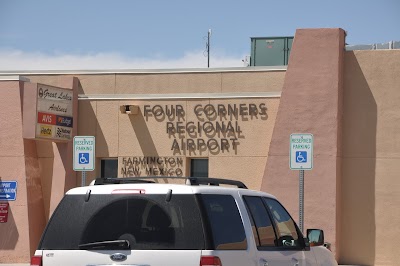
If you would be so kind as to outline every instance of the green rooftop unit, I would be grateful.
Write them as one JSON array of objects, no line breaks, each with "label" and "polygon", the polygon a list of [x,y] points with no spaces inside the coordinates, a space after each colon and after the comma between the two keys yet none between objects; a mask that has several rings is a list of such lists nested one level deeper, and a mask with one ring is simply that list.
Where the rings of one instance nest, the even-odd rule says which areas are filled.
[{"label": "green rooftop unit", "polygon": [[294,37],[251,37],[251,51],[250,66],[279,66],[288,65],[288,63]]}]

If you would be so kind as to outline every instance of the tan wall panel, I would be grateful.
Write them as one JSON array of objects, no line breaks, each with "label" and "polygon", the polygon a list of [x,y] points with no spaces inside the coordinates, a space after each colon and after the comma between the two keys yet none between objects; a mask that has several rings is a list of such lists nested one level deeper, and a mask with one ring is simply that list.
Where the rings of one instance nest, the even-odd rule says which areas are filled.
[{"label": "tan wall panel", "polygon": [[244,73],[222,73],[222,92],[281,92],[283,85],[286,71],[277,71],[275,72],[266,72]]},{"label": "tan wall panel", "polygon": [[[197,105],[201,105],[204,106],[210,103],[210,101],[208,100],[193,100],[191,101],[186,101],[186,122],[192,122],[196,123],[200,120],[199,119],[195,113],[194,111]],[[199,148],[194,150],[189,150],[185,152],[186,155],[192,158],[199,157],[208,157],[210,153],[208,149],[206,149],[203,145]],[[206,137],[204,133],[203,132],[197,133],[199,132],[191,133],[187,132],[185,137],[187,138],[191,138],[197,141],[197,139],[202,139],[206,141]],[[209,121],[209,119],[205,117],[203,118],[205,119],[201,118],[204,122]]]},{"label": "tan wall panel", "polygon": [[[370,265],[395,265],[399,259],[398,252],[393,250],[392,245],[387,242],[388,238],[395,238],[400,236],[400,231],[396,229],[399,222],[398,202],[399,188],[396,180],[399,172],[400,144],[400,92],[397,87],[400,82],[400,63],[400,51],[392,50],[384,51],[354,51],[345,53],[345,69],[343,151],[344,159],[342,186],[342,231],[339,235],[342,245],[340,262]],[[355,239],[359,239],[361,244],[355,248],[351,243]]]},{"label": "tan wall panel", "polygon": [[[118,158],[118,176],[124,177],[147,176],[187,176],[187,162],[184,156],[165,156],[159,155],[161,156],[123,156]],[[164,179],[157,181],[163,183],[169,180]],[[177,181],[177,183],[184,183],[184,179],[180,181]],[[174,180],[170,183],[176,183]]]},{"label": "tan wall panel", "polygon": [[[375,256],[376,240],[375,205],[375,158],[345,158],[343,161],[342,192],[341,205],[341,232],[339,232],[339,238],[341,243],[339,252],[340,254],[339,263],[346,264],[374,265]],[[356,240],[357,244],[354,243]]]},{"label": "tan wall panel", "polygon": [[209,177],[232,179],[241,181],[250,189],[260,190],[263,174],[264,166],[267,160],[267,157],[240,157],[242,156],[234,157],[215,157],[213,156],[209,158]]},{"label": "tan wall panel", "polygon": [[86,101],[79,101],[79,107],[78,105],[79,110],[78,129],[78,135],[81,136],[95,136],[96,134],[96,127],[97,123],[96,112],[96,102]]},{"label": "tan wall panel", "polygon": [[400,157],[391,159],[377,158],[376,165],[376,174],[379,179],[375,186],[376,195],[375,202],[376,244],[376,264],[383,265],[396,265],[400,260],[400,254],[398,251],[398,247],[392,243],[391,239],[400,237],[400,207],[400,184],[399,180],[400,166]]},{"label": "tan wall panel", "polygon": [[[388,50],[384,51],[358,51],[346,53],[345,96],[345,106],[347,126],[345,142],[347,140],[344,150],[348,156],[374,156],[376,152],[377,157],[384,156],[400,156],[400,104],[400,94],[399,90],[400,78],[400,50]],[[369,141],[376,138],[376,145]]]},{"label": "tan wall panel", "polygon": [[113,101],[109,102],[103,101],[98,101],[96,106],[97,114],[96,114],[98,122],[96,130],[96,157],[117,157],[118,153],[118,125],[119,105],[118,101]]},{"label": "tan wall panel", "polygon": [[114,94],[115,92],[115,74],[104,74],[100,75],[75,75],[79,80],[80,84],[79,85],[79,93],[82,94]]},{"label": "tan wall panel", "polygon": [[116,93],[141,94],[155,94],[178,93],[194,93],[217,92],[221,92],[221,73],[183,73],[181,74],[118,74],[116,77]]},{"label": "tan wall panel", "polygon": [[[132,115],[122,114],[119,112],[118,116],[119,122],[119,139],[118,156],[143,156],[143,153],[147,153],[151,148],[152,153],[156,153],[153,141],[151,137],[143,116],[143,108],[144,102],[124,101],[120,101],[118,106],[131,104],[134,105],[139,105],[140,113],[136,115]],[[142,151],[141,144],[145,150]],[[136,135],[139,134],[139,137]]]},{"label": "tan wall panel", "polygon": [[[186,105],[184,101],[141,101],[136,103],[139,105],[140,110],[140,114],[134,115],[130,115],[119,113],[120,124],[120,128],[119,132],[120,136],[119,156],[179,156],[183,154],[174,154],[171,149],[174,137],[166,133],[167,122],[174,122],[178,121],[173,117],[169,117],[166,115],[155,116],[153,113],[149,113],[147,119],[144,115],[145,105],[149,105],[150,110],[155,107],[154,111],[160,110],[160,106],[165,113],[167,107],[181,105],[184,109]],[[135,102],[121,101],[119,105],[134,104]],[[186,118],[181,121],[183,126],[185,124]],[[154,106],[159,105],[159,107]]]},{"label": "tan wall panel", "polygon": [[[218,117],[213,121],[223,121],[227,122],[231,121],[234,127],[238,126],[240,128],[233,135],[229,133],[222,135],[215,134],[217,139],[227,138],[231,150],[227,152],[220,151],[216,156],[230,156],[234,154],[240,156],[267,156],[277,112],[279,104],[279,98],[267,98],[262,99],[236,99],[212,100],[209,102],[217,108],[219,103],[226,107],[230,104],[232,106],[236,105],[239,110],[243,107],[243,115],[238,114],[237,118],[233,116],[219,117]],[[250,115],[249,108],[256,108],[258,115]],[[236,138],[235,144],[231,143],[233,138]],[[263,115],[262,113],[263,108],[267,108]],[[232,147],[237,144],[236,150],[232,149]]]},{"label": "tan wall panel", "polygon": [[70,77],[75,75],[23,75],[28,77],[31,83],[37,83],[49,85],[57,87],[65,87],[61,85],[61,84],[65,83],[66,77]]}]

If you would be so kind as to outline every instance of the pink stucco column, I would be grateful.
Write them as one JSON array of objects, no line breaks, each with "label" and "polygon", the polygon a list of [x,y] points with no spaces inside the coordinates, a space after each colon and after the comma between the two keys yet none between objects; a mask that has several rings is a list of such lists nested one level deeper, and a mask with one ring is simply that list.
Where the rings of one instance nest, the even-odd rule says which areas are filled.
[{"label": "pink stucco column", "polygon": [[[29,115],[36,112],[36,105],[30,99],[37,97],[37,84],[31,83],[19,76],[0,77],[0,105],[3,109],[0,113],[0,181],[17,181],[16,201],[9,201],[9,210],[8,221],[0,224],[0,263],[27,263],[37,246],[44,228],[49,217],[66,191],[71,188],[76,186],[76,176],[72,164],[72,141],[60,143],[31,139],[24,139],[24,123],[28,123],[26,119]],[[72,89],[74,93],[73,128],[74,126],[73,136],[77,134],[77,112],[78,108],[77,97],[79,81],[73,77],[61,77],[54,86]],[[28,122],[35,123],[36,119]]]},{"label": "pink stucco column", "polygon": [[342,127],[343,69],[344,43],[345,33],[342,29],[301,29],[296,31],[277,116],[269,151],[261,189],[276,195],[288,209],[294,219],[298,221],[299,207],[299,171],[289,170],[289,138],[291,133],[312,133],[314,137],[314,160],[313,169],[305,172],[305,196],[304,229],[311,228],[319,228],[325,230],[325,241],[332,242],[334,249],[336,244],[336,236],[339,229],[339,194],[341,171],[341,131]]}]

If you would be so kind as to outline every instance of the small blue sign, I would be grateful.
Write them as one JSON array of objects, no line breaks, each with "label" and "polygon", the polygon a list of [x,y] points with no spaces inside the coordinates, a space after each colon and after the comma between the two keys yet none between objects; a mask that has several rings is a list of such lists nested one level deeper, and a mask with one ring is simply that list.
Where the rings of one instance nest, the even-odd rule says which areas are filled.
[{"label": "small blue sign", "polygon": [[16,200],[17,188],[17,181],[0,181],[0,201],[14,201]]},{"label": "small blue sign", "polygon": [[307,151],[296,151],[296,163],[307,163]]},{"label": "small blue sign", "polygon": [[69,127],[73,127],[73,118],[71,117],[61,116],[57,116],[56,121],[56,125],[60,126]]},{"label": "small blue sign", "polygon": [[89,164],[89,153],[79,153],[79,163],[82,164]]}]

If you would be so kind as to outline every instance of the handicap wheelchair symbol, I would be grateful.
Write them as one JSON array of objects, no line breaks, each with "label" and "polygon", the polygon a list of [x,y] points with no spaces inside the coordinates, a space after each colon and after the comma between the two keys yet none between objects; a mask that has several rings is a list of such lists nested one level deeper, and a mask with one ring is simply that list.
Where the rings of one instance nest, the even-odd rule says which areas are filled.
[{"label": "handicap wheelchair symbol", "polygon": [[82,164],[89,164],[89,153],[79,153],[79,163]]},{"label": "handicap wheelchair symbol", "polygon": [[296,151],[296,163],[306,163],[307,161],[307,151]]}]

